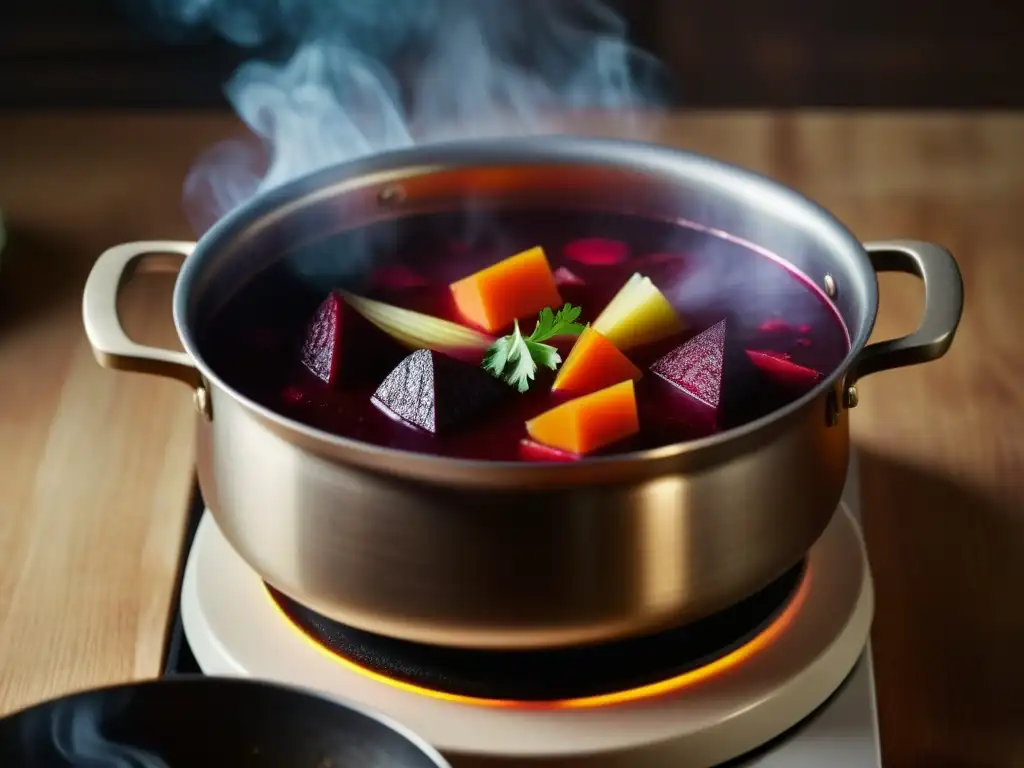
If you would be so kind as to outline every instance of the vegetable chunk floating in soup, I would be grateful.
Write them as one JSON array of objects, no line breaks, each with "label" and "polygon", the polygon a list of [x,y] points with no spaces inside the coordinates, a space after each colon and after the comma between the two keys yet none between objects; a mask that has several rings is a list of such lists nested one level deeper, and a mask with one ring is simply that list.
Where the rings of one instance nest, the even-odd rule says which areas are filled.
[{"label": "vegetable chunk floating in soup", "polygon": [[453,214],[414,217],[348,233],[287,255],[255,277],[220,309],[203,340],[204,352],[231,388],[276,411],[316,428],[351,439],[404,450],[475,459],[535,461],[563,461],[633,451],[702,438],[763,416],[808,392],[840,363],[850,347],[847,331],[826,296],[778,257],[693,225],[617,216],[527,211],[477,217]]}]

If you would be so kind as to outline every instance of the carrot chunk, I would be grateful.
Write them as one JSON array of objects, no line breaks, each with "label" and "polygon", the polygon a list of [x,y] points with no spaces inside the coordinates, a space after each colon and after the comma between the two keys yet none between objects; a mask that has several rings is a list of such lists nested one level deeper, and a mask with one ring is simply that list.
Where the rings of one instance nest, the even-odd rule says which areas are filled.
[{"label": "carrot chunk", "polygon": [[535,247],[499,262],[453,283],[449,286],[457,308],[466,319],[489,332],[496,332],[506,327],[515,319],[536,314],[543,308],[561,306],[562,301],[550,266],[542,247]]},{"label": "carrot chunk", "polygon": [[582,332],[559,371],[552,387],[552,391],[562,391],[583,395],[627,380],[634,381],[642,377],[642,371],[602,335],[591,327],[587,327]]},{"label": "carrot chunk", "polygon": [[574,454],[586,455],[639,432],[639,422],[633,382],[629,380],[569,401],[549,410],[526,423],[526,431],[532,440],[548,447]]}]

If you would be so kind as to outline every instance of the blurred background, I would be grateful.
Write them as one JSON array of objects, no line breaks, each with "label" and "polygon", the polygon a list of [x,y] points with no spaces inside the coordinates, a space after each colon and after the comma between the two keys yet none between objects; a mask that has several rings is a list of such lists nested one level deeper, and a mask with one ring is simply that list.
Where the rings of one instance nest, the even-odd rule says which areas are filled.
[{"label": "blurred background", "polygon": [[[984,0],[937,3],[926,0],[871,0],[853,5],[804,0],[690,2],[686,0],[616,0],[612,3],[629,23],[631,39],[663,60],[679,83],[679,99],[689,107],[768,107],[827,106],[963,108],[1020,106],[1023,100],[1024,51],[1013,31],[1019,28],[1018,12],[1012,3]],[[162,3],[64,0],[10,0],[0,32],[0,103],[7,107],[127,106],[138,107],[207,107],[224,105],[221,84],[252,52],[217,38],[209,29],[187,30],[164,24],[159,31],[176,38],[183,47],[154,44],[153,22],[140,23],[151,7]],[[274,35],[256,55],[279,57],[290,43],[284,33]],[[199,9],[206,3],[195,0],[187,4]]]}]

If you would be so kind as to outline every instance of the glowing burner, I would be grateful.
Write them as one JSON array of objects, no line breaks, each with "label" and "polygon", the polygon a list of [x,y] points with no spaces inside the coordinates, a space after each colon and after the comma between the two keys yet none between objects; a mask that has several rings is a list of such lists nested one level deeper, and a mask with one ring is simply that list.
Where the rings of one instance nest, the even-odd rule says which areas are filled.
[{"label": "glowing burner", "polygon": [[543,708],[582,708],[627,702],[673,691],[726,669],[761,648],[789,622],[801,603],[806,570],[802,562],[759,592],[728,609],[692,624],[652,635],[586,647],[536,651],[497,651],[438,647],[380,636],[335,622],[303,606],[268,586],[268,595],[289,623],[336,661],[377,679],[424,695],[480,705]]}]

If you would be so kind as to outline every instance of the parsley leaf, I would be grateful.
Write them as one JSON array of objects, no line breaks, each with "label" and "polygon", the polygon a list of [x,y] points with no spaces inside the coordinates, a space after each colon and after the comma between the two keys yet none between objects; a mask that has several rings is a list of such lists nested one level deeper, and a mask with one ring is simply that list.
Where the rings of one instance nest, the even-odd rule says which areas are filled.
[{"label": "parsley leaf", "polygon": [[562,361],[556,348],[544,342],[561,335],[579,335],[585,327],[577,322],[582,310],[567,303],[555,313],[549,306],[541,310],[536,326],[528,337],[523,336],[516,320],[513,333],[497,340],[485,353],[482,366],[495,377],[502,378],[521,393],[527,391],[539,365],[555,370]]}]

